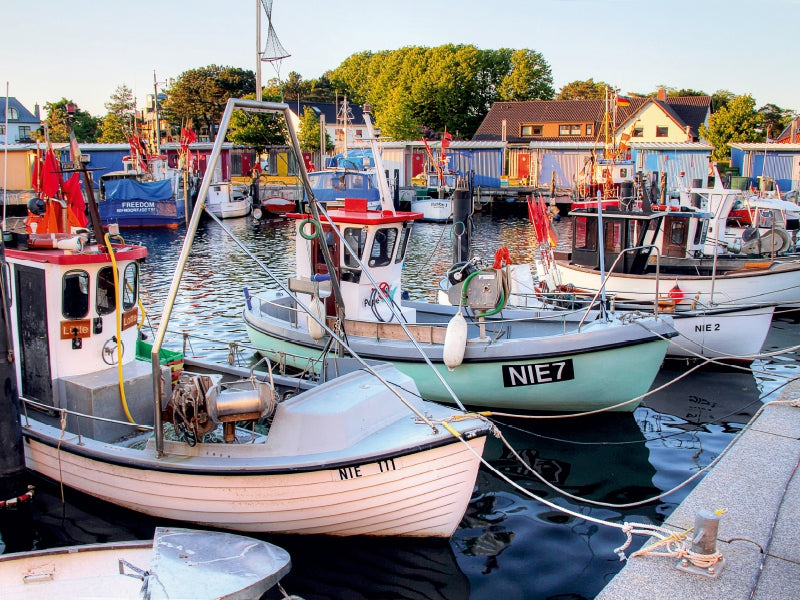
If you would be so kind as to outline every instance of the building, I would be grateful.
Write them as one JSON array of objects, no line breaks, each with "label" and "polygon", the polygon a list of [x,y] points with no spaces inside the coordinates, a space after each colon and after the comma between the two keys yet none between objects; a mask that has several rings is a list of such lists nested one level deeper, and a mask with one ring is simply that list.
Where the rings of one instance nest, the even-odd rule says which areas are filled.
[{"label": "building", "polygon": [[762,178],[773,180],[778,187],[779,191],[784,192],[800,190],[800,141],[794,143],[788,142],[790,138],[786,137],[786,142],[781,143],[771,142],[749,143],[728,143],[731,150],[731,167],[737,168],[740,176],[735,179],[736,186],[741,188],[760,187]]},{"label": "building", "polygon": [[[473,142],[502,141],[507,143],[507,176],[510,185],[547,186],[554,178],[557,188],[571,188],[579,171],[594,152],[600,151],[607,141],[604,123],[606,104],[604,100],[568,100],[556,101],[500,102],[494,104],[473,137]],[[669,186],[674,189],[698,179],[707,182],[709,156],[713,149],[709,144],[699,141],[699,126],[707,125],[711,112],[711,96],[668,97],[661,89],[655,98],[634,97],[625,99],[612,109],[614,127],[609,127],[608,140],[618,146],[624,140],[628,148],[626,157],[635,161],[637,171],[645,173],[667,173]]]},{"label": "building", "polygon": [[[0,143],[16,144],[33,142],[33,133],[41,127],[41,122],[38,104],[34,108],[33,114],[26,108],[14,97],[0,98]],[[5,120],[6,108],[8,109],[8,132],[6,128]]]}]

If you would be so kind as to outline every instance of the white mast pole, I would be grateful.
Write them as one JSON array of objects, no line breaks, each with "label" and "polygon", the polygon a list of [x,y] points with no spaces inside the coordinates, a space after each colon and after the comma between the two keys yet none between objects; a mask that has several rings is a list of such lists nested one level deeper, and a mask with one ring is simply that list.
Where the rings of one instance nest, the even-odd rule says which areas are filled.
[{"label": "white mast pole", "polygon": [[256,68],[256,101],[262,101],[261,74],[261,50],[260,46],[261,14],[261,6],[260,4],[261,0],[256,0],[257,16],[256,21],[257,33],[256,37],[257,53],[256,57],[257,61]]},{"label": "white mast pole", "polygon": [[4,232],[6,229],[6,218],[7,196],[7,192],[8,146],[8,120],[9,84],[7,80],[6,91],[4,124],[4,170],[3,193],[3,205],[2,228]]}]

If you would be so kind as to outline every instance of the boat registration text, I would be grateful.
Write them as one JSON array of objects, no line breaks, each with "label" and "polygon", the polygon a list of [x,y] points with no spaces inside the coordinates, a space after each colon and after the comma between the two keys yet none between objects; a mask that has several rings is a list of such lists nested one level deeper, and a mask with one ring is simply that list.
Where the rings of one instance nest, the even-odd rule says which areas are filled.
[{"label": "boat registration text", "polygon": [[390,471],[394,471],[398,469],[397,460],[390,458],[373,463],[343,467],[333,472],[333,479],[339,481],[349,480]]},{"label": "boat registration text", "polygon": [[502,365],[504,387],[515,387],[564,381],[574,379],[574,373],[573,364],[571,359],[547,363],[536,363],[517,365]]}]

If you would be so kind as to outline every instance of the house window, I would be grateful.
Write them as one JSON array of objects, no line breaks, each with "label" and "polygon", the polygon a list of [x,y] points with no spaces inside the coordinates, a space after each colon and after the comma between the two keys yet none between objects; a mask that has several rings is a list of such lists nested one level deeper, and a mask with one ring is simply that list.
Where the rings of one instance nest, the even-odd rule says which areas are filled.
[{"label": "house window", "polygon": [[4,124],[0,124],[0,135],[5,135],[6,131],[5,130],[5,126]]},{"label": "house window", "polygon": [[521,136],[525,137],[542,136],[542,125],[536,125],[526,124],[521,126]]},{"label": "house window", "polygon": [[559,136],[577,136],[581,135],[581,125],[577,124],[560,124],[559,127]]},{"label": "house window", "polygon": [[632,132],[632,137],[643,137],[643,128],[641,127],[635,127]]},{"label": "house window", "polygon": [[8,110],[8,119],[11,120],[18,120],[18,117],[19,118],[17,109],[13,108],[14,107],[9,107]]},{"label": "house window", "polygon": [[593,134],[594,129],[592,124],[587,124],[585,127],[585,134],[588,136],[594,135]]},{"label": "house window", "polygon": [[356,129],[355,132],[355,137],[357,138],[361,138],[363,137],[363,133],[361,129]]},{"label": "house window", "polygon": [[20,141],[27,140],[31,140],[31,128],[28,126],[19,126],[18,131],[18,140]]},{"label": "house window", "polygon": [[668,132],[668,127],[663,126],[660,126],[656,127],[656,137],[668,137],[669,133]]}]

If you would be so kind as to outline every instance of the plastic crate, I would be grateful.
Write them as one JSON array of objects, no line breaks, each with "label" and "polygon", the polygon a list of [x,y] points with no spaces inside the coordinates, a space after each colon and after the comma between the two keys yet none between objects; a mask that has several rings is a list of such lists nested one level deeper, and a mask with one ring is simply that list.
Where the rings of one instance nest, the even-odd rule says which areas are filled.
[{"label": "plastic crate", "polygon": [[[162,348],[159,352],[159,364],[169,366],[172,371],[172,380],[176,381],[184,367],[184,356],[182,352],[174,351]],[[150,362],[152,355],[152,344],[140,339],[138,339],[136,347],[136,358],[143,361]]]}]

